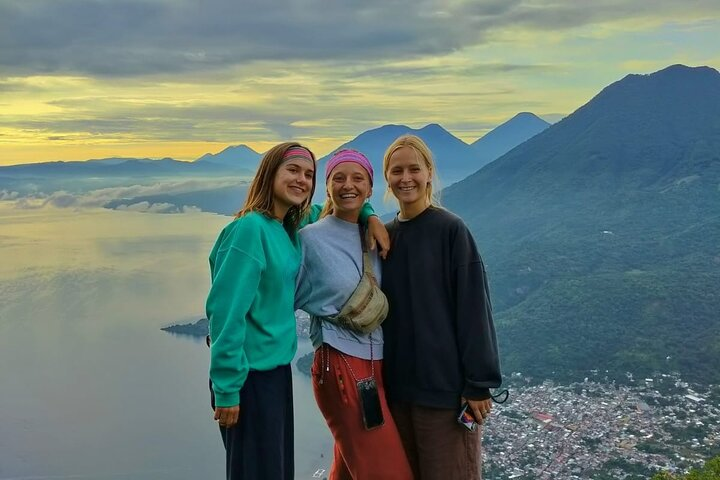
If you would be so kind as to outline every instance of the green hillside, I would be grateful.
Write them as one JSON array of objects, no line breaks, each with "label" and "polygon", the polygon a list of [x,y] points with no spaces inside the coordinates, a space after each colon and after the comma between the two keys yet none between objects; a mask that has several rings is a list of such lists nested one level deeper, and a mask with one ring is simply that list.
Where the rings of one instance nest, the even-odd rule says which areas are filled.
[{"label": "green hillside", "polygon": [[538,376],[577,376],[595,368],[640,373],[657,369],[680,371],[688,380],[720,382],[720,240],[720,74],[714,69],[673,66],[649,76],[631,75],[610,86],[576,112],[443,193],[444,204],[464,218],[475,235],[488,266],[505,372],[520,370]]}]

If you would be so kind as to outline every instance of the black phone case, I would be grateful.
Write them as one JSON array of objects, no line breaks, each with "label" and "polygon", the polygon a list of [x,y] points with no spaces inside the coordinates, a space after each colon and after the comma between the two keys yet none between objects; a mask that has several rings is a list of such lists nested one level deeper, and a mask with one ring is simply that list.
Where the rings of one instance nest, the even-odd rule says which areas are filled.
[{"label": "black phone case", "polygon": [[374,378],[371,377],[357,381],[357,388],[360,401],[363,422],[366,430],[377,428],[385,424],[376,382]]}]

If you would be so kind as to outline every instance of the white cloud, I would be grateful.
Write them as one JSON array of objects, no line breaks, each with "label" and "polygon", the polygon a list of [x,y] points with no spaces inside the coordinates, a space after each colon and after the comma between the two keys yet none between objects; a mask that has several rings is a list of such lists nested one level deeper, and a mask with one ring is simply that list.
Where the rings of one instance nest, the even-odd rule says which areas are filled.
[{"label": "white cloud", "polygon": [[127,205],[120,205],[116,207],[117,210],[150,213],[179,213],[180,209],[176,205],[169,203],[151,203],[146,201],[139,202]]},{"label": "white cloud", "polygon": [[200,208],[193,206],[184,205],[182,208],[182,213],[190,214],[195,213],[202,213],[202,211]]},{"label": "white cloud", "polygon": [[19,193],[15,191],[1,190],[0,191],[0,201],[5,201],[14,200],[18,198],[19,197]]},{"label": "white cloud", "polygon": [[15,201],[14,207],[18,209],[36,209],[43,208],[46,204],[44,200],[40,198],[34,197],[21,197]]},{"label": "white cloud", "polygon": [[149,202],[145,201],[133,204],[129,205],[120,205],[116,207],[117,210],[126,211],[130,211],[145,212],[150,206]]},{"label": "white cloud", "polygon": [[220,181],[216,179],[202,180],[195,179],[173,182],[161,182],[149,185],[136,185],[117,187],[112,187],[97,189],[81,195],[83,199],[81,203],[85,206],[102,206],[113,200],[163,194],[171,194],[206,190],[209,189],[222,188],[237,185],[240,183],[237,179]]},{"label": "white cloud", "polygon": [[177,206],[173,204],[169,203],[152,203],[146,211],[149,213],[177,213],[179,210]]},{"label": "white cloud", "polygon": [[[167,194],[174,194],[220,188],[238,185],[238,180],[224,180],[210,179],[208,180],[188,180],[173,182],[164,182],[147,185],[136,185],[98,189],[83,193],[75,193],[64,191],[57,191],[50,194],[38,193],[22,196],[16,192],[0,191],[0,200],[15,201],[15,208],[26,209],[33,209],[46,207],[63,208],[101,208],[113,201]],[[154,213],[201,212],[198,208],[188,205],[179,206],[168,202],[132,201],[118,205],[115,209],[124,210],[141,211]]]}]

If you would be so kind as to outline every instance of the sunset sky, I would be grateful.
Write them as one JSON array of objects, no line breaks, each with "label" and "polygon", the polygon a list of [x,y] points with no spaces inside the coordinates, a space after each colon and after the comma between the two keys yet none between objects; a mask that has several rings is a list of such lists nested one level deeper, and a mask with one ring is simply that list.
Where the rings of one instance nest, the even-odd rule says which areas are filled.
[{"label": "sunset sky", "polygon": [[361,1],[271,0],[0,0],[0,165],[57,160],[78,160],[116,156],[191,159],[243,142],[261,152],[279,141],[299,139],[322,155],[365,130],[394,122],[416,127],[436,122],[469,143],[520,111],[531,111],[552,122],[580,107],[605,86],[630,73],[650,73],[675,63],[720,67],[720,3],[716,0],[657,1],[603,0],[588,2],[573,0],[367,0]]}]

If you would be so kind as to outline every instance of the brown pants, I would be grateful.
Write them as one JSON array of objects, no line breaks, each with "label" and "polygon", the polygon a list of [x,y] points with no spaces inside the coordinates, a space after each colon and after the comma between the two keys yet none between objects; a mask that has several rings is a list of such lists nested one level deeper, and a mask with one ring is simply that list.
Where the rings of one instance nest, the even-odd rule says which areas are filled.
[{"label": "brown pants", "polygon": [[482,431],[480,424],[475,432],[470,432],[457,422],[457,411],[425,407],[406,403],[390,403],[390,408],[416,480],[445,480],[449,479],[466,480],[480,480],[482,467],[481,446]]}]

